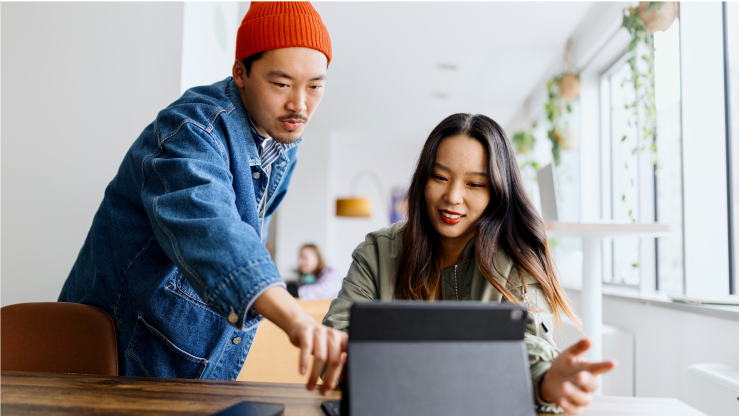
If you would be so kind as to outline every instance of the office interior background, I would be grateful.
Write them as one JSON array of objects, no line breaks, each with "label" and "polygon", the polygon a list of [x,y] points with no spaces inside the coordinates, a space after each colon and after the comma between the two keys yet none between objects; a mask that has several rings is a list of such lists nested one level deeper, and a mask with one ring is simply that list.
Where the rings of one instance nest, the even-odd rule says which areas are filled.
[{"label": "office interior background", "polygon": [[[739,251],[739,3],[680,2],[678,16],[667,29],[654,33],[654,104],[644,108],[644,92],[635,92],[629,56],[630,34],[622,25],[625,12],[637,2],[527,2],[459,3],[437,2],[315,2],[315,7],[330,31],[334,55],[322,104],[306,129],[290,191],[271,222],[268,245],[285,280],[295,279],[299,246],[311,242],[321,247],[328,264],[343,274],[349,267],[352,252],[367,233],[389,225],[392,195],[406,188],[422,145],[432,128],[445,117],[456,112],[484,113],[500,123],[514,142],[525,183],[535,204],[540,207],[536,169],[554,162],[559,220],[573,222],[608,220],[669,223],[672,232],[657,238],[617,238],[604,240],[602,249],[604,357],[617,357],[621,366],[603,379],[603,394],[678,398],[700,409],[710,409],[702,389],[711,389],[687,368],[698,363],[718,363],[739,370],[739,307],[687,305],[670,301],[669,294],[709,299],[737,294]],[[213,83],[231,75],[237,26],[248,9],[249,2],[5,3],[0,6],[2,99],[2,304],[56,300],[107,186],[129,146],[160,111],[190,87]],[[563,285],[578,309],[582,279],[582,241],[574,236],[549,239]],[[367,196],[374,202],[371,218],[337,217],[336,198]],[[556,81],[567,72],[579,75],[579,95],[562,102]],[[635,70],[645,77],[650,67],[638,57]],[[573,342],[578,334],[570,329],[559,335]],[[654,129],[644,132],[645,116],[654,122]],[[563,112],[551,120],[552,105]]]}]

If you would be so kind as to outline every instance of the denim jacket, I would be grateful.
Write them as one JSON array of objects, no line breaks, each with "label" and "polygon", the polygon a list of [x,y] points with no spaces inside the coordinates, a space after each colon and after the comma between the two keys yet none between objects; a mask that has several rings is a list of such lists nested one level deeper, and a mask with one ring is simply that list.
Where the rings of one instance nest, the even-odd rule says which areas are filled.
[{"label": "denim jacket", "polygon": [[[119,364],[121,375],[235,380],[243,365],[262,317],[252,309],[253,301],[269,287],[285,284],[264,245],[270,217],[284,197],[297,161],[297,146],[285,152],[273,164],[269,178],[262,165],[234,79],[230,77],[212,85],[189,89],[182,97],[160,112],[153,123],[147,126],[128,151],[116,175],[108,186],[81,251],[63,287],[59,301],[83,303],[99,307],[111,315],[117,327]],[[263,235],[260,231],[264,193],[267,198]]]}]

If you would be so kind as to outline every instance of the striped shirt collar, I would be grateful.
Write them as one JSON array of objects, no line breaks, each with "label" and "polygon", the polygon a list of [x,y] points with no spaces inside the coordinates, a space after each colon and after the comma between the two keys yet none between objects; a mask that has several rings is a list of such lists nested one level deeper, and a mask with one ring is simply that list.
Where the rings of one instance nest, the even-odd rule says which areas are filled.
[{"label": "striped shirt collar", "polygon": [[262,167],[266,169],[268,167],[285,151],[297,145],[299,141],[288,144],[279,143],[270,137],[260,134],[247,112],[247,118],[255,143],[256,143],[260,158]]}]

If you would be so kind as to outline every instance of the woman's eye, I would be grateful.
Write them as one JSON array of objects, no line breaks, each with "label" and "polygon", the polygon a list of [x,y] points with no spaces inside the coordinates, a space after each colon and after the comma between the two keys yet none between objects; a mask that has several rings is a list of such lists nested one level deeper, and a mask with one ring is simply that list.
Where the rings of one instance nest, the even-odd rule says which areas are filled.
[{"label": "woman's eye", "polygon": [[446,180],[446,178],[442,176],[438,175],[432,175],[432,178],[442,181]]},{"label": "woman's eye", "polygon": [[320,86],[311,86],[310,89],[314,90],[318,90],[322,87]]},{"label": "woman's eye", "polygon": [[274,83],[277,87],[282,88],[287,87],[287,84],[279,83]]},{"label": "woman's eye", "polygon": [[483,187],[486,185],[481,184],[473,183],[468,184],[472,187]]}]

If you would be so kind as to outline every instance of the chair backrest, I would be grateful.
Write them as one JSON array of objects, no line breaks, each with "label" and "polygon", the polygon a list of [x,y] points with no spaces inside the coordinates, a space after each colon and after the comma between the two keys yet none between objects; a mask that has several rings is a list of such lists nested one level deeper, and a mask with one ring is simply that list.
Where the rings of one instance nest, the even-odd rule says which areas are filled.
[{"label": "chair backrest", "polygon": [[115,326],[111,317],[101,309],[88,305],[58,302],[28,303],[5,306],[0,309],[0,368],[4,371],[18,371],[114,375],[118,375],[118,358]]},{"label": "chair backrest", "polygon": [[[244,365],[237,379],[239,381],[287,383],[307,383],[308,375],[299,374],[299,348],[293,346],[285,332],[267,319],[260,323],[254,340]],[[320,323],[327,312],[332,300],[313,300],[309,301],[296,299],[301,306],[315,319]]]}]

